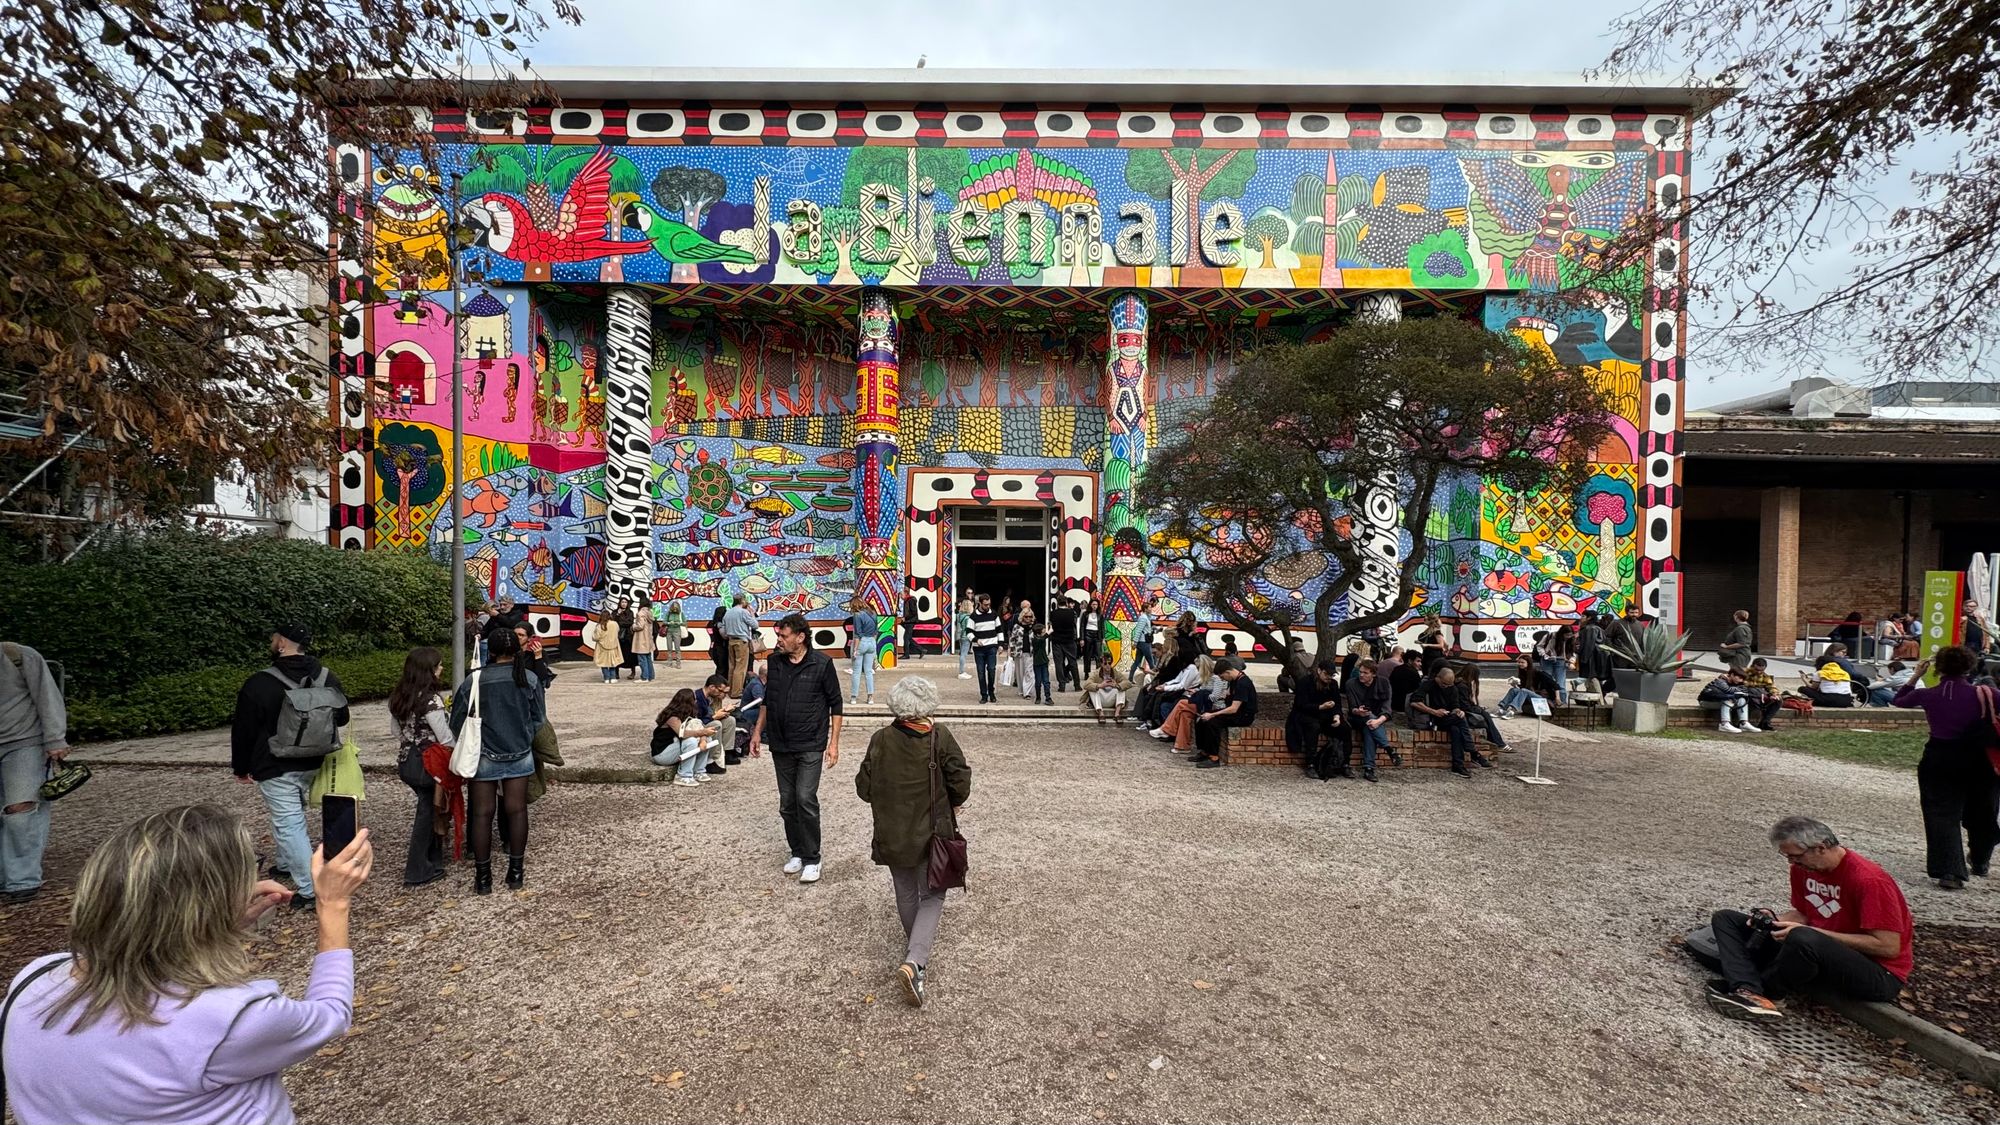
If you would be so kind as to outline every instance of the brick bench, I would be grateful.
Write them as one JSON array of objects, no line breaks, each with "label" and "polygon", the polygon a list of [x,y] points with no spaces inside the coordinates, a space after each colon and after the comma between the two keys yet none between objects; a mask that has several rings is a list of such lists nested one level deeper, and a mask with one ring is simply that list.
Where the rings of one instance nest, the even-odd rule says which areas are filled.
[{"label": "brick bench", "polygon": [[[1254,725],[1228,729],[1221,757],[1224,765],[1301,767],[1304,763],[1286,747],[1283,727]],[[1404,768],[1448,768],[1450,764],[1449,735],[1441,731],[1416,731],[1392,722],[1388,727],[1391,744],[1402,757]],[[1491,757],[1495,751],[1482,735],[1475,733],[1474,749]],[[1377,762],[1378,770],[1395,768],[1386,754],[1380,754]],[[1357,745],[1353,757],[1353,766],[1359,768],[1360,749]]]}]

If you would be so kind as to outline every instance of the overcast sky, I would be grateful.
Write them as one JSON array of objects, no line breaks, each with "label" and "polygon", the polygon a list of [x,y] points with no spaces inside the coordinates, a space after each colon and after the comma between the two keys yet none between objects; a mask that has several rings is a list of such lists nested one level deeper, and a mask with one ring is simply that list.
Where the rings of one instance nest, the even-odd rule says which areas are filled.
[{"label": "overcast sky", "polygon": [[[1577,77],[1610,51],[1610,22],[1638,0],[1426,0],[1422,3],[1358,3],[1351,0],[1257,0],[1253,3],[1111,0],[849,0],[742,0],[690,4],[674,0],[582,0],[585,23],[551,30],[529,55],[537,66],[580,65],[833,68],[914,66],[921,54],[931,69],[993,67],[1122,69],[1154,68],[1322,70],[1364,77],[1420,81],[1455,75]],[[1688,374],[1690,404],[1697,407],[1784,385],[1809,371],[1781,369],[1719,371],[1701,357],[1699,326],[1715,313],[1696,309]],[[1807,267],[1805,279],[1838,277],[1840,261],[1823,260]],[[1830,375],[1857,375],[1859,364],[1833,366]]]}]

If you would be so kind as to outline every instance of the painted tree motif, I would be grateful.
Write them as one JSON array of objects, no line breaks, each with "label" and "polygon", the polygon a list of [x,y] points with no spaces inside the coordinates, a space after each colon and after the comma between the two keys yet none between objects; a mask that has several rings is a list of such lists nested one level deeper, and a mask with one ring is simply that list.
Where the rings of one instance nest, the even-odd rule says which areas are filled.
[{"label": "painted tree motif", "polygon": [[424,427],[402,423],[392,423],[382,427],[377,436],[374,455],[376,472],[385,489],[393,488],[397,499],[397,525],[399,538],[407,544],[413,536],[413,509],[433,502],[442,494],[449,474],[442,470],[446,458],[436,433]]},{"label": "painted tree motif", "polygon": [[[655,197],[663,208],[680,212],[685,225],[698,232],[709,208],[724,197],[728,185],[724,177],[711,169],[675,165],[663,168],[653,179],[652,186]],[[674,262],[672,279],[677,283],[696,280],[698,266],[693,263]]]},{"label": "painted tree motif", "polygon": [[1637,514],[1636,497],[1630,484],[1611,476],[1601,473],[1590,478],[1579,493],[1573,516],[1574,525],[1579,532],[1598,535],[1594,577],[1598,588],[1614,591],[1621,587],[1617,546],[1618,537],[1632,532],[1636,528]]},{"label": "painted tree motif", "polygon": [[[1098,204],[1098,193],[1090,176],[1050,156],[1023,149],[1011,154],[999,154],[972,165],[958,184],[959,201],[977,200],[997,218],[1008,203],[1024,199],[1035,200],[1047,207],[1058,225],[1064,208],[1073,203]],[[1053,261],[1053,252],[1042,255],[1042,259],[1006,263],[1011,276],[1021,279],[1036,276]],[[1052,221],[1039,215],[1037,221]]]},{"label": "painted tree motif", "polygon": [[1170,149],[1140,149],[1132,151],[1124,172],[1129,187],[1159,200],[1171,200],[1176,185],[1183,185],[1187,196],[1184,237],[1191,254],[1199,255],[1201,203],[1205,192],[1224,198],[1240,196],[1257,170],[1256,150],[1242,149],[1225,150],[1174,148]]}]

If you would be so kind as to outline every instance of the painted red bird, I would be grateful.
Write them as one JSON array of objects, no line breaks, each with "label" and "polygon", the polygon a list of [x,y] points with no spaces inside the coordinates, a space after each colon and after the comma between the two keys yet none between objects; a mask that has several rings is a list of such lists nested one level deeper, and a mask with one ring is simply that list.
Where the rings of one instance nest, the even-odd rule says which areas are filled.
[{"label": "painted red bird", "polygon": [[612,157],[608,147],[600,147],[572,180],[556,212],[553,227],[539,224],[519,199],[494,191],[464,205],[462,215],[479,230],[473,241],[505,258],[530,263],[577,262],[647,250],[644,242],[625,242],[607,236]]}]

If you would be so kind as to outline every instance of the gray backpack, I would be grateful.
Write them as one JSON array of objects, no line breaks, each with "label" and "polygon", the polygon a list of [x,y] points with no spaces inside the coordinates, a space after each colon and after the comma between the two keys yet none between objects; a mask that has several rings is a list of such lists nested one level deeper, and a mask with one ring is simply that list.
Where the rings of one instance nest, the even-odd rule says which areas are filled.
[{"label": "gray backpack", "polygon": [[275,732],[269,742],[270,754],[278,759],[321,758],[340,747],[339,727],[335,714],[349,704],[342,690],[328,686],[329,673],[323,667],[311,684],[292,680],[273,666],[264,670],[286,685]]}]

